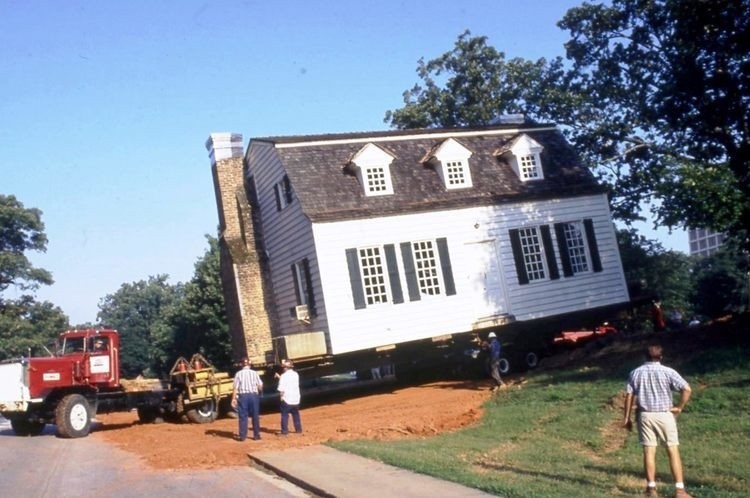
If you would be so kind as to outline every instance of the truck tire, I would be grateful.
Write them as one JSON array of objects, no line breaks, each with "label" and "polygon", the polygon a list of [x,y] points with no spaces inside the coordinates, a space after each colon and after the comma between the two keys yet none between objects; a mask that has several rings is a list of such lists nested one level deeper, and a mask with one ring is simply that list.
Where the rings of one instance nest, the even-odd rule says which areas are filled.
[{"label": "truck tire", "polygon": [[64,397],[58,405],[55,411],[55,416],[58,436],[64,438],[78,438],[88,436],[91,426],[91,413],[89,404],[85,397],[79,394],[71,394]]},{"label": "truck tire", "polygon": [[34,422],[24,419],[18,419],[10,421],[12,428],[17,436],[38,436],[43,432],[45,424],[42,422]]},{"label": "truck tire", "polygon": [[187,418],[192,422],[201,424],[214,422],[218,415],[216,403],[213,399],[206,399],[206,400],[189,408],[186,412]]},{"label": "truck tire", "polygon": [[530,351],[525,355],[524,360],[525,366],[529,369],[533,369],[537,367],[539,363],[539,356],[535,351]]},{"label": "truck tire", "polygon": [[511,370],[511,365],[509,360],[505,357],[501,357],[499,360],[498,370],[501,375],[505,375],[509,373]]},{"label": "truck tire", "polygon": [[165,422],[161,415],[158,408],[150,407],[137,407],[137,413],[139,421],[144,424],[149,424],[154,423],[156,424]]}]

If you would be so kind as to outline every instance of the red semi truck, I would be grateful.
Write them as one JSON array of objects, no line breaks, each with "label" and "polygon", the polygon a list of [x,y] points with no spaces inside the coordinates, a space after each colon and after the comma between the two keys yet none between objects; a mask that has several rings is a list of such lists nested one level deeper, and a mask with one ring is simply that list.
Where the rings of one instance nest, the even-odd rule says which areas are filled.
[{"label": "red semi truck", "polygon": [[90,432],[92,420],[97,413],[137,410],[140,422],[154,422],[163,419],[183,419],[198,423],[214,422],[220,411],[229,413],[233,379],[228,374],[216,372],[212,365],[200,355],[195,355],[189,360],[179,357],[171,370],[169,380],[147,379],[124,380],[120,378],[120,349],[118,331],[109,329],[68,330],[60,334],[49,357],[30,357],[0,362],[0,415],[9,420],[16,435],[39,435],[47,423],[56,424],[58,436],[69,438],[86,437]]}]

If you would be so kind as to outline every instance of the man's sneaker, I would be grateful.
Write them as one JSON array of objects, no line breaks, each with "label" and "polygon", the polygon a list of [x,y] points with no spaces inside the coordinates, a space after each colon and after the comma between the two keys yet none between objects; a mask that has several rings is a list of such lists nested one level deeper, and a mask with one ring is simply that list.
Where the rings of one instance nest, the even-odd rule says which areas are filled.
[{"label": "man's sneaker", "polygon": [[645,491],[644,492],[644,496],[651,497],[657,497],[658,495],[656,487],[646,487]]},{"label": "man's sneaker", "polygon": [[692,498],[692,496],[683,488],[677,488],[675,491],[675,498]]}]

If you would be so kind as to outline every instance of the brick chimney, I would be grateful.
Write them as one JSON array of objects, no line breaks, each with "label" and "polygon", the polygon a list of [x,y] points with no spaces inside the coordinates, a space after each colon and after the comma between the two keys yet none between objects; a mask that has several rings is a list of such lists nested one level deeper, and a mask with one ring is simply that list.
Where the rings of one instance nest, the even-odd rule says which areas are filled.
[{"label": "brick chimney", "polygon": [[271,328],[271,313],[268,306],[272,301],[268,298],[270,285],[264,283],[264,275],[268,274],[263,256],[264,252],[255,237],[256,225],[252,207],[248,201],[244,180],[243,155],[243,135],[231,133],[211,133],[205,144],[210,156],[219,221],[220,270],[233,351],[237,360],[246,355],[254,365],[262,365],[273,359]]}]

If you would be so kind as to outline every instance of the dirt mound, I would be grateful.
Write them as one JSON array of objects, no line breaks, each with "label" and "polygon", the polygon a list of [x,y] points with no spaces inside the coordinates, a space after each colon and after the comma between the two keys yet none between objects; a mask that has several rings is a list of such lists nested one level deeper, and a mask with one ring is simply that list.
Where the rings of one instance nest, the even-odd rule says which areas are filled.
[{"label": "dirt mound", "polygon": [[261,441],[238,442],[233,439],[237,432],[237,421],[233,419],[220,419],[210,424],[139,424],[135,412],[97,415],[98,422],[91,437],[104,439],[124,450],[135,454],[152,467],[161,469],[208,468],[248,465],[247,453],[257,450],[279,449],[324,443],[324,442],[364,438],[386,440],[429,436],[458,429],[477,422],[483,414],[481,406],[491,394],[488,382],[464,381],[444,381],[415,386],[400,386],[389,380],[371,382],[334,393],[303,396],[302,415],[304,435],[275,436],[279,429],[279,415],[275,406],[265,407],[261,416]]}]

